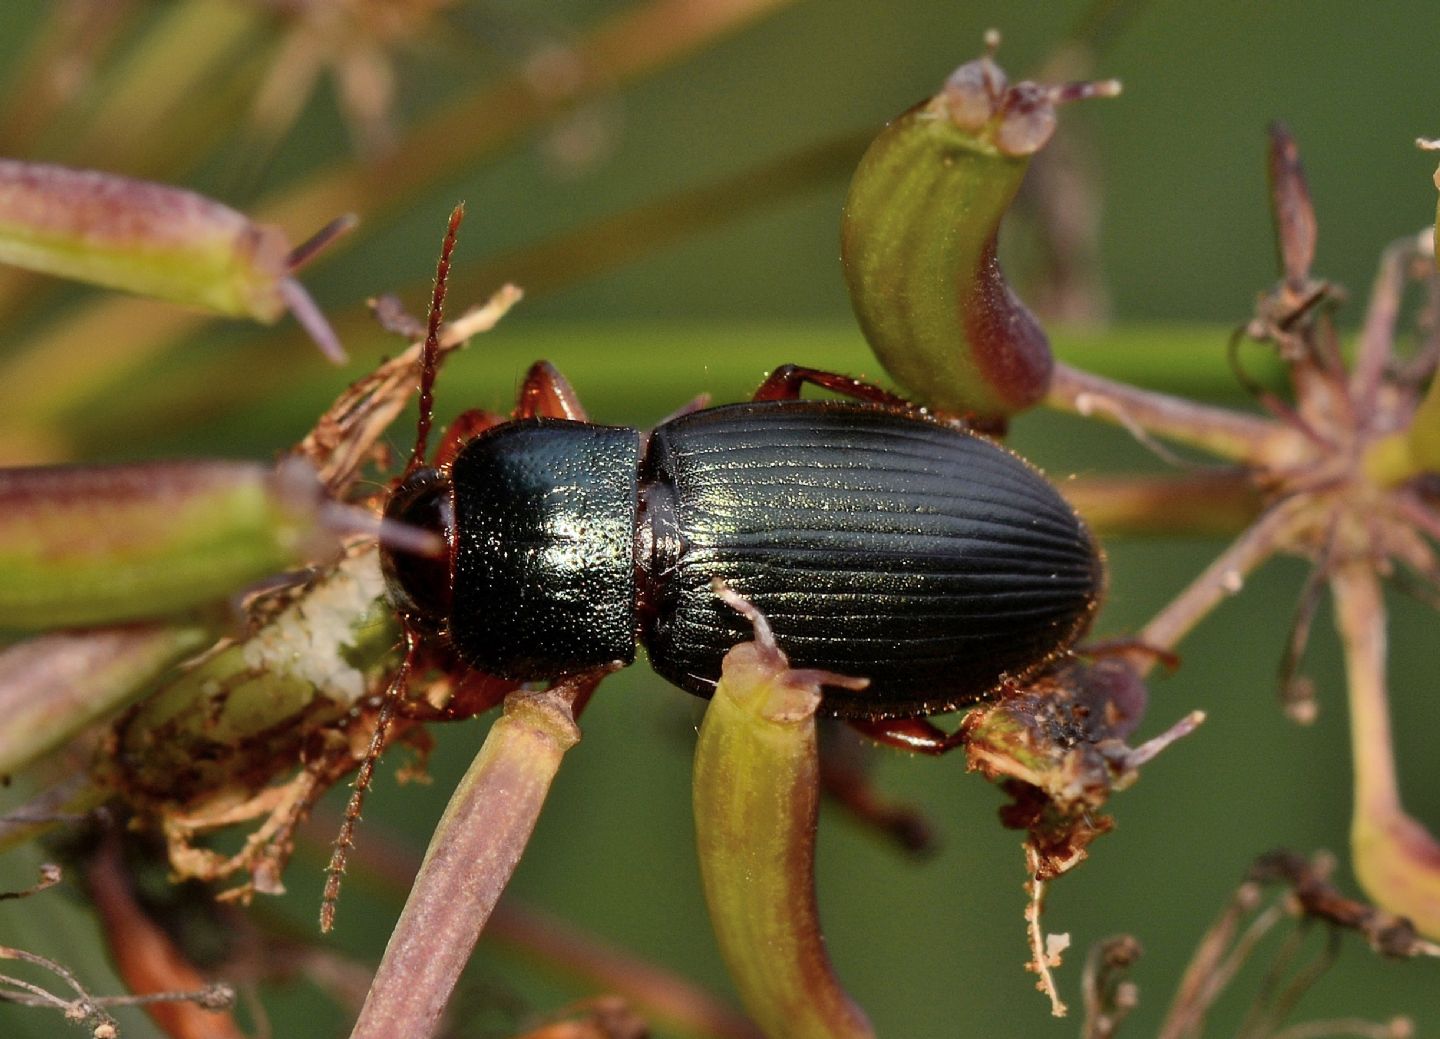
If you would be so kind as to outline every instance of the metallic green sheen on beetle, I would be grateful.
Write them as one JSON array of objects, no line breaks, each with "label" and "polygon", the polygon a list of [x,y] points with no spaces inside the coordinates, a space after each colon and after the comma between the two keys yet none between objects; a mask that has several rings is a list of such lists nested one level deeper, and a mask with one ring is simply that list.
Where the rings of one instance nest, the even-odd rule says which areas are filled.
[{"label": "metallic green sheen on beetle", "polygon": [[1026,461],[986,438],[897,405],[768,399],[684,413],[649,432],[539,416],[497,425],[464,444],[449,463],[413,473],[392,497],[387,516],[438,531],[448,548],[444,559],[422,560],[386,552],[392,595],[413,625],[449,639],[462,659],[478,671],[515,680],[549,679],[632,659],[643,644],[656,671],[682,688],[705,696],[715,687],[724,653],[750,636],[745,622],[712,593],[717,577],[763,612],[793,665],[867,677],[868,688],[827,690],[821,713],[871,719],[930,715],[987,698],[1010,682],[1021,682],[1067,651],[1088,626],[1103,587],[1103,565],[1089,531],[1052,485]]}]

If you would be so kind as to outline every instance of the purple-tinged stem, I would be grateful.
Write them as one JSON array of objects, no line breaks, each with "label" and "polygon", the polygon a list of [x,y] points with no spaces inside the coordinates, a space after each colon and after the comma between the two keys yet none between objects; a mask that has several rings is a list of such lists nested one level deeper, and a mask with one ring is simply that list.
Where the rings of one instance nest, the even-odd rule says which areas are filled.
[{"label": "purple-tinged stem", "polygon": [[1238,469],[1156,474],[1085,474],[1059,484],[1060,491],[1100,536],[1234,536],[1247,527],[1262,510],[1261,498],[1248,472]]},{"label": "purple-tinged stem", "polygon": [[444,1008],[482,930],[524,850],[564,754],[581,738],[572,713],[575,701],[599,679],[593,671],[541,692],[516,692],[507,697],[503,713],[455,791],[434,834],[350,1039],[422,1039],[437,1034]]},{"label": "purple-tinged stem", "polygon": [[1254,911],[1260,903],[1262,892],[1257,884],[1249,882],[1243,884],[1204,937],[1186,968],[1157,1039],[1192,1039],[1200,1034],[1207,1012],[1238,965],[1236,958],[1237,950],[1250,947],[1279,920],[1279,914],[1274,906],[1256,919],[1242,936],[1240,927],[1246,915]]},{"label": "purple-tinged stem", "polygon": [[1422,247],[1417,237],[1433,236],[1433,228],[1427,228],[1418,236],[1408,236],[1392,243],[1384,252],[1376,275],[1359,338],[1350,378],[1351,396],[1362,411],[1373,408],[1376,395],[1391,359],[1397,323],[1406,280],[1407,267],[1421,254]]},{"label": "purple-tinged stem", "polygon": [[517,953],[549,970],[583,979],[587,986],[618,994],[658,1026],[715,1039],[764,1039],[757,1027],[732,1006],[687,979],[576,929],[572,924],[520,907],[507,897],[496,910],[487,933],[487,940],[510,946]]},{"label": "purple-tinged stem", "polygon": [[1379,580],[1367,560],[1338,566],[1331,580],[1337,624],[1345,650],[1355,790],[1351,837],[1355,873],[1361,885],[1379,907],[1409,918],[1421,934],[1433,939],[1440,938],[1440,842],[1404,810],[1398,787],[1389,714],[1386,671],[1387,617]]},{"label": "purple-tinged stem", "polygon": [[1315,215],[1295,140],[1285,125],[1277,121],[1269,126],[1270,145],[1267,155],[1267,171],[1270,183],[1272,215],[1275,223],[1277,244],[1286,287],[1291,293],[1304,294],[1310,286],[1310,271],[1316,250],[1317,228]]},{"label": "purple-tinged stem", "polygon": [[[1293,504],[1281,503],[1268,511],[1228,547],[1175,599],[1144,627],[1137,637],[1138,642],[1151,649],[1171,650],[1224,598],[1238,594],[1249,574],[1283,545],[1296,519],[1297,508]],[[1134,662],[1142,676],[1152,668],[1157,658],[1152,652],[1136,658]]]},{"label": "purple-tinged stem", "polygon": [[[507,894],[492,912],[483,938],[547,972],[563,976],[585,990],[617,994],[659,1028],[708,1039],[764,1039],[744,1015],[716,995],[670,969],[656,965],[573,924],[522,904]],[[398,835],[367,819],[364,840],[349,853],[349,864],[388,892],[406,890],[420,868],[420,853]],[[301,840],[329,844],[341,822],[339,814],[318,810],[300,830]]]},{"label": "purple-tinged stem", "polygon": [[1134,432],[1150,434],[1196,447],[1221,457],[1237,461],[1251,461],[1261,454],[1265,447],[1288,433],[1282,426],[1268,420],[1227,409],[1201,404],[1111,380],[1056,362],[1046,403],[1056,409],[1113,422]]}]

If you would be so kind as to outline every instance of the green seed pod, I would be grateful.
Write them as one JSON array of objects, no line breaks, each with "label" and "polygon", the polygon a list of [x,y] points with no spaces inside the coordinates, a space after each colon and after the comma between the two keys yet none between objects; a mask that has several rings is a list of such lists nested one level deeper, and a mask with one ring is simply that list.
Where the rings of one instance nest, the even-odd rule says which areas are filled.
[{"label": "green seed pod", "polygon": [[70,739],[97,720],[114,713],[151,688],[151,684],[177,660],[200,649],[212,637],[202,626],[133,626],[100,630],[49,633],[0,651],[0,715],[6,722],[0,729],[0,776],[9,776]]},{"label": "green seed pod", "polygon": [[1016,195],[1031,158],[1054,134],[1056,104],[1091,96],[1112,96],[1120,90],[1116,81],[1047,87],[1026,81],[1011,86],[989,54],[956,69],[939,93],[893,120],[872,143],[856,171],[845,207],[841,254],[852,303],[866,338],[886,370],[911,393],[935,409],[1000,419],[1038,402],[1048,389],[1053,361],[1045,333],[1005,281],[996,257],[997,228]]},{"label": "green seed pod", "polygon": [[767,1036],[804,1039],[873,1039],[873,1030],[863,1011],[851,1000],[831,967],[821,932],[814,888],[814,860],[819,788],[815,717],[823,683],[862,688],[867,682],[819,672],[791,670],[761,614],[723,586],[716,591],[755,624],[755,641],[737,645],[726,655],[720,680],[706,711],[697,742],[693,778],[693,801],[703,886],[717,940],[745,1007]]},{"label": "green seed pod", "polygon": [[[333,361],[344,362],[344,351],[312,300],[289,274],[315,251],[309,242],[293,252],[281,228],[256,224],[238,212],[199,194],[172,187],[94,171],[0,159],[0,262],[271,324],[289,309]],[[344,219],[317,235],[327,241],[351,224]]]},{"label": "green seed pod", "polygon": [[291,458],[277,467],[245,462],[191,461],[105,466],[46,467],[0,470],[0,628],[25,631],[115,623],[169,615],[237,593],[247,584],[336,549],[333,510],[308,463]]}]

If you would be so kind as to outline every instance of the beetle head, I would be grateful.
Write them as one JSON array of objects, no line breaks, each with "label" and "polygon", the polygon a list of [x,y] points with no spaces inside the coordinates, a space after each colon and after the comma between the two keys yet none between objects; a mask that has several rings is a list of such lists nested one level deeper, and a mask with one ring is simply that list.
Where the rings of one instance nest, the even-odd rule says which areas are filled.
[{"label": "beetle head", "polygon": [[441,543],[439,554],[428,554],[381,544],[381,564],[391,599],[409,623],[427,631],[440,632],[447,626],[452,601],[455,519],[453,490],[448,474],[442,470],[426,467],[409,473],[391,495],[385,506],[384,519],[435,534]]}]

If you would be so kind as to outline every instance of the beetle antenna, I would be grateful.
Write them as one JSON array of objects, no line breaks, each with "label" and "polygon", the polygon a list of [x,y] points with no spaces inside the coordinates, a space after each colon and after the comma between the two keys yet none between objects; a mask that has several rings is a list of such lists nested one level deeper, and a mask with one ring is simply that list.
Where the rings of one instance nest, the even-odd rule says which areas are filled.
[{"label": "beetle antenna", "polygon": [[428,438],[433,422],[434,388],[440,360],[439,335],[448,278],[458,230],[464,215],[463,201],[452,210],[437,267],[423,350],[419,399],[419,415],[415,447],[405,471],[405,477],[424,466]]},{"label": "beetle antenna", "polygon": [[352,786],[352,792],[328,863],[320,913],[321,933],[328,933],[332,928],[349,850],[354,847],[354,836],[365,797],[371,784],[375,767],[385,746],[397,707],[406,687],[421,643],[415,633],[407,629],[405,633],[405,654],[383,696],[378,717],[363,759]]}]

